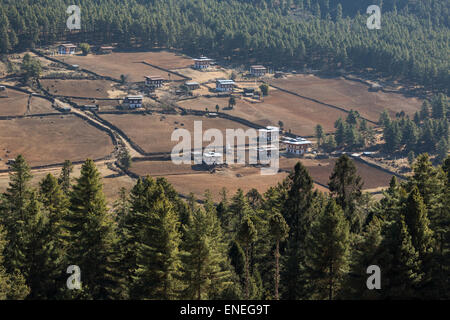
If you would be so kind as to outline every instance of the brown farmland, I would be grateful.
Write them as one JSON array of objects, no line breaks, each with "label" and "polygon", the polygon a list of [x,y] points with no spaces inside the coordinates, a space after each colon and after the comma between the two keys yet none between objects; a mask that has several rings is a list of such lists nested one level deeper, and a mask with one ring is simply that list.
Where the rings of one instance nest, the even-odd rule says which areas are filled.
[{"label": "brown farmland", "polygon": [[115,88],[111,87],[116,83],[112,82],[103,80],[41,80],[41,84],[44,89],[48,90],[51,94],[55,95],[68,96],[82,97],[103,98],[110,98],[109,92]]},{"label": "brown farmland", "polygon": [[380,113],[385,109],[389,110],[392,116],[396,113],[402,111],[411,116],[421,107],[422,101],[417,98],[409,98],[400,94],[379,92],[369,92],[369,87],[363,83],[348,80],[341,78],[326,79],[311,75],[297,75],[283,79],[273,80],[271,83],[279,87],[316,100],[343,108],[349,111],[352,109],[357,111],[363,116],[373,121],[378,121]]},{"label": "brown farmland", "polygon": [[252,103],[241,99],[237,99],[237,104],[233,110],[222,110],[228,106],[228,99],[224,98],[200,98],[191,100],[187,100],[179,103],[182,107],[189,109],[205,110],[206,106],[210,111],[215,111],[215,107],[218,103],[221,111],[235,116],[240,117],[264,126],[271,125],[277,125],[280,120],[284,123],[284,129],[287,130],[291,129],[293,133],[304,136],[309,136],[314,135],[316,125],[320,123],[326,132],[334,132],[334,122],[340,117],[346,117],[346,113],[296,96],[288,93],[273,89],[270,92],[269,96],[264,98],[264,102],[258,103]]},{"label": "brown farmland", "polygon": [[[28,101],[30,96],[28,94],[18,91],[10,89],[6,89],[8,97],[0,97],[0,116],[16,116],[25,115],[27,112]],[[51,102],[45,99],[38,97],[32,97],[31,99],[30,110],[28,114],[39,114],[57,112],[52,107]]]},{"label": "brown farmland", "polygon": [[[145,80],[144,76],[159,76],[169,80],[168,72],[141,63],[145,61],[151,64],[163,67],[171,66],[169,69],[179,67],[183,67],[193,63],[184,58],[171,53],[139,52],[137,53],[114,53],[106,55],[98,55],[59,57],[60,60],[70,64],[76,64],[83,68],[94,72],[100,75],[107,76],[117,79],[122,75],[127,75],[130,82],[141,82]],[[171,73],[170,80],[179,80],[183,78]]]},{"label": "brown farmland", "polygon": [[[211,128],[215,128],[221,130],[225,138],[225,129],[239,129],[248,130],[246,126],[229,120],[217,118],[214,119],[189,115],[185,116],[177,115],[163,115],[159,114],[149,115],[140,115],[130,114],[122,115],[102,114],[101,117],[121,129],[129,138],[140,146],[145,152],[152,153],[170,153],[173,148],[178,142],[171,142],[171,135],[175,129],[187,129],[191,134],[192,140],[194,136],[194,121],[202,121],[203,132]],[[209,142],[204,142],[204,146],[208,146]],[[193,142],[191,147],[194,148]]]},{"label": "brown farmland", "polygon": [[90,158],[94,159],[103,157],[109,155],[113,150],[113,145],[110,137],[104,132],[97,129],[75,116],[69,115],[62,116],[54,116],[4,120],[0,120],[0,159],[0,169],[6,169],[6,161],[9,159],[14,159],[17,155],[22,154],[31,166],[39,166],[60,163],[67,159],[74,161],[80,161]]},{"label": "brown farmland", "polygon": [[[319,160],[303,159],[297,159],[293,158],[287,159],[280,159],[280,168],[288,170],[292,170],[296,163],[299,161],[306,167],[314,181],[318,182],[324,185],[328,185],[330,177],[336,162],[336,159]],[[364,183],[363,188],[364,190],[380,188],[381,187],[387,187],[392,177],[392,175],[376,168],[367,165],[358,161],[354,161],[356,168]]]}]

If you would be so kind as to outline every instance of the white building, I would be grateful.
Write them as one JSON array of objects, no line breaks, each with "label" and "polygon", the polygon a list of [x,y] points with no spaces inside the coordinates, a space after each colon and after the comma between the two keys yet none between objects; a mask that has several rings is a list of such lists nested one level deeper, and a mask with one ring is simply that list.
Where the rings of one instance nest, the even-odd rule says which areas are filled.
[{"label": "white building", "polygon": [[72,55],[76,53],[76,50],[77,46],[69,43],[70,44],[63,44],[58,46],[58,53],[61,55]]},{"label": "white building", "polygon": [[213,166],[218,165],[223,163],[223,154],[214,152],[205,152],[203,155],[203,163],[209,166]]},{"label": "white building", "polygon": [[305,154],[308,150],[308,149],[312,147],[312,142],[303,138],[294,139],[290,138],[285,138],[282,142],[286,147],[286,152],[291,154],[300,155]]},{"label": "white building", "polygon": [[278,141],[279,141],[279,135],[280,129],[277,127],[271,126],[267,126],[267,127],[263,129],[259,129],[259,138],[261,139],[265,139],[269,145],[269,143],[274,143]]},{"label": "white building", "polygon": [[204,56],[199,57],[201,58],[194,59],[194,68],[197,69],[206,69],[210,67],[212,60]]},{"label": "white building", "polygon": [[267,68],[261,65],[254,65],[250,67],[250,74],[257,77],[264,76],[267,72]]},{"label": "white building", "polygon": [[216,83],[216,91],[221,92],[233,92],[234,86],[235,86],[235,82],[232,80],[217,80]]},{"label": "white building", "polygon": [[158,88],[162,87],[164,82],[164,78],[157,76],[145,76],[145,85],[154,88]]},{"label": "white building", "polygon": [[143,100],[143,96],[141,95],[131,96],[131,95],[126,97],[123,103],[123,105],[131,109],[141,108],[142,106]]}]

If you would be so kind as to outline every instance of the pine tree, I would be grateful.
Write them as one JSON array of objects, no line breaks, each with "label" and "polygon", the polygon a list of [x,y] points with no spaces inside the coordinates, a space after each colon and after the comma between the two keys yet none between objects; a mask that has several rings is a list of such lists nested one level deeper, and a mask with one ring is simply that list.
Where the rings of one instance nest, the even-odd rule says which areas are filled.
[{"label": "pine tree", "polygon": [[86,160],[81,169],[81,174],[73,188],[70,199],[71,204],[70,208],[70,212],[66,219],[68,230],[70,233],[70,247],[68,251],[69,264],[80,266],[82,277],[81,281],[83,290],[91,297],[95,299],[107,299],[110,295],[110,288],[114,286],[111,257],[111,253],[114,241],[113,226],[113,220],[108,213],[108,211],[101,181],[100,174],[92,160]]},{"label": "pine tree", "polygon": [[0,53],[4,54],[9,52],[12,49],[9,34],[9,28],[10,26],[8,18],[5,11],[2,6],[0,10]]},{"label": "pine tree", "polygon": [[256,210],[260,209],[263,203],[263,198],[256,188],[252,188],[245,196],[247,200],[248,203],[252,209],[252,210]]},{"label": "pine tree", "polygon": [[432,252],[433,244],[433,233],[429,226],[430,223],[428,217],[427,211],[416,185],[410,193],[408,198],[406,201],[406,205],[403,212],[408,230],[411,236],[412,243],[415,249],[418,253],[421,259]]},{"label": "pine tree", "polygon": [[442,162],[447,156],[448,154],[449,146],[447,138],[443,137],[444,138],[441,138],[437,146],[437,157],[438,161]]},{"label": "pine tree", "polygon": [[226,264],[226,246],[224,242],[219,222],[213,211],[200,208],[193,212],[192,217],[192,222],[188,225],[184,226],[185,238],[183,245],[182,265],[183,279],[186,283],[186,288],[183,294],[184,298],[192,300],[210,299],[214,291],[218,296],[226,287],[230,285],[228,281],[230,275],[229,271],[223,269]]},{"label": "pine tree", "polygon": [[351,159],[346,155],[342,155],[337,161],[330,177],[329,188],[332,194],[336,197],[336,201],[341,207],[344,210],[346,217],[350,224],[352,232],[356,232],[360,228],[362,223],[361,218],[356,214],[356,203],[361,198],[363,183],[361,177],[357,174],[357,170],[355,165]]},{"label": "pine tree", "polygon": [[22,155],[19,155],[15,160],[11,166],[10,180],[8,189],[4,195],[5,201],[2,217],[2,222],[6,229],[8,245],[5,249],[5,266],[8,273],[13,273],[18,272],[25,276],[26,264],[26,257],[25,252],[29,243],[29,234],[27,234],[27,228],[30,223],[30,218],[27,214],[27,209],[31,196],[31,190],[29,184],[32,177],[30,169]]},{"label": "pine tree", "polygon": [[430,104],[428,100],[425,100],[422,105],[420,113],[420,118],[422,121],[425,120],[429,119],[430,115]]},{"label": "pine tree", "polygon": [[435,119],[442,119],[446,117],[447,111],[448,105],[447,107],[448,102],[447,101],[448,99],[444,94],[440,93],[440,94],[434,97],[432,101],[432,117]]},{"label": "pine tree", "polygon": [[343,288],[343,297],[349,299],[380,299],[382,296],[380,290],[368,290],[367,287],[366,282],[368,275],[366,271],[369,266],[374,265],[380,266],[380,258],[381,254],[380,250],[380,246],[383,239],[382,232],[383,222],[375,216],[361,236],[357,235],[351,240],[351,248],[350,271],[346,278]]},{"label": "pine tree", "polygon": [[242,220],[237,233],[237,239],[242,246],[244,250],[245,256],[245,297],[248,301],[249,297],[250,274],[249,261],[249,251],[252,243],[256,241],[257,237],[257,231],[251,219],[247,214],[242,219]]},{"label": "pine tree", "polygon": [[280,242],[286,239],[289,233],[289,228],[285,221],[283,217],[279,212],[275,211],[270,218],[269,225],[270,229],[270,233],[274,240],[276,244],[275,249],[275,272],[274,281],[275,285],[274,292],[275,300],[279,300],[279,280],[280,274],[279,270],[280,266],[279,267],[280,249]]},{"label": "pine tree", "polygon": [[161,186],[157,186],[154,195],[156,198],[149,210],[143,211],[141,213],[142,224],[141,239],[137,246],[137,268],[134,273],[132,288],[132,297],[136,299],[155,299],[172,300],[178,298],[183,289],[181,281],[181,265],[179,249],[181,238],[177,213],[174,211],[173,206],[166,196]]},{"label": "pine tree", "polygon": [[283,203],[281,211],[289,228],[289,235],[283,259],[283,268],[280,281],[283,288],[282,298],[292,300],[302,298],[304,284],[301,279],[301,266],[304,260],[305,240],[305,235],[313,220],[313,217],[310,210],[312,206],[314,196],[313,191],[313,181],[307,170],[299,161],[292,172],[285,181],[286,199]]},{"label": "pine tree", "polygon": [[40,201],[33,195],[29,208],[30,213],[34,216],[34,223],[31,244],[31,249],[28,250],[32,256],[27,259],[33,263],[29,272],[29,281],[31,289],[30,299],[53,299],[59,296],[65,287],[65,283],[67,276],[65,272],[68,265],[66,259],[66,251],[67,245],[65,240],[68,236],[64,228],[64,220],[68,213],[69,201],[59,186],[56,178],[49,174],[41,181],[39,191],[39,197]]},{"label": "pine tree", "polygon": [[387,127],[391,122],[391,120],[388,111],[385,109],[381,114],[379,119],[378,124],[384,127]]},{"label": "pine tree", "polygon": [[342,147],[344,146],[346,138],[345,140],[345,138],[346,126],[342,120],[343,119],[339,119],[337,123],[336,128],[335,138],[337,146]]},{"label": "pine tree", "polygon": [[71,181],[70,176],[73,170],[73,166],[71,162],[72,161],[66,160],[63,165],[58,182],[59,182],[63,191],[66,195],[69,195],[71,187]]},{"label": "pine tree", "polygon": [[319,123],[317,126],[316,124],[315,130],[317,141],[318,146],[322,146],[321,145],[323,142],[324,136],[324,132],[323,128]]},{"label": "pine tree", "polygon": [[6,233],[0,224],[0,300],[23,300],[28,296],[30,292],[29,287],[25,284],[25,280],[21,274],[17,272],[12,274],[8,274],[4,265],[4,258],[3,253],[7,244]]},{"label": "pine tree", "polygon": [[436,204],[436,199],[435,195],[440,194],[444,187],[442,179],[440,179],[440,175],[439,170],[435,169],[431,163],[430,158],[428,154],[423,154],[418,156],[413,166],[413,176],[409,179],[408,184],[408,192],[411,192],[415,185],[419,191],[422,198],[427,208],[430,209]]},{"label": "pine tree", "polygon": [[344,276],[348,271],[349,259],[349,226],[344,216],[343,210],[336,203],[334,199],[330,199],[324,211],[311,226],[306,239],[307,246],[306,265],[308,269],[308,274],[311,280],[310,284],[313,288],[312,298],[322,299],[327,298],[330,300],[334,299],[341,288]]},{"label": "pine tree", "polygon": [[396,221],[389,224],[386,229],[386,236],[381,245],[382,256],[380,258],[380,267],[382,272],[381,285],[383,292],[383,298],[394,299],[410,299],[418,296],[417,288],[423,276],[420,270],[421,266],[418,253],[412,244],[411,238],[404,220],[400,215]]},{"label": "pine tree", "polygon": [[403,213],[409,234],[411,235],[411,241],[418,255],[421,265],[421,270],[424,275],[420,285],[421,289],[420,289],[422,297],[432,297],[434,294],[433,289],[435,281],[433,279],[433,269],[436,268],[434,258],[435,254],[433,253],[434,245],[434,236],[433,232],[430,228],[430,223],[427,211],[417,187],[414,187],[408,197]]},{"label": "pine tree", "polygon": [[247,199],[244,195],[242,189],[238,189],[238,190],[231,200],[231,204],[229,205],[229,209],[223,218],[224,224],[224,230],[230,234],[232,232],[236,232],[242,219],[246,215],[252,215],[253,211],[249,204]]}]

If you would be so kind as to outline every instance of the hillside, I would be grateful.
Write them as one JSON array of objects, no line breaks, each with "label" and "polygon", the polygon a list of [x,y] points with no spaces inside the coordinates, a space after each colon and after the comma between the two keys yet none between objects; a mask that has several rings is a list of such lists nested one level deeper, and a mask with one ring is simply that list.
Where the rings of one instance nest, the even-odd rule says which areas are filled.
[{"label": "hillside", "polygon": [[368,68],[377,70],[379,75],[400,79],[410,84],[419,84],[434,90],[448,92],[450,86],[449,67],[449,2],[431,0],[423,1],[403,0],[382,2],[382,30],[368,30],[366,25],[368,5],[380,3],[382,1],[309,0],[291,0],[287,1],[261,0],[248,1],[238,0],[223,1],[213,0],[107,0],[103,1],[83,0],[79,1],[82,16],[81,31],[69,33],[66,27],[68,1],[58,0],[27,0],[16,2],[1,0],[0,17],[0,53],[36,46],[50,44],[58,40],[105,43],[118,42],[123,49],[134,48],[175,47],[191,54],[208,54],[216,58],[229,59],[235,63],[242,63],[252,60],[277,67],[308,67],[325,71],[332,71],[342,68],[364,71]]}]

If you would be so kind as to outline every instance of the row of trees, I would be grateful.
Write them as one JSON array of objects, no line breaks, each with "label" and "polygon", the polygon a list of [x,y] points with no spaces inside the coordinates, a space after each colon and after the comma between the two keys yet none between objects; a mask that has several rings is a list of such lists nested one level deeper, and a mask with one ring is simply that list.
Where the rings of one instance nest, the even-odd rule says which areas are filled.
[{"label": "row of trees", "polygon": [[318,146],[327,152],[335,151],[338,148],[351,150],[362,149],[374,143],[375,137],[375,132],[373,128],[367,124],[366,120],[361,118],[357,111],[351,110],[344,121],[341,117],[336,121],[334,126],[336,130],[334,135],[326,136],[323,128],[319,123],[315,129],[315,135],[318,142]]},{"label": "row of trees", "polygon": [[420,111],[415,113],[413,120],[403,114],[398,114],[396,119],[391,119],[387,111],[385,111],[381,114],[379,122],[383,129],[383,136],[385,143],[384,148],[386,152],[393,153],[400,151],[404,153],[413,153],[418,154],[425,152],[437,155],[439,161],[443,161],[447,156],[449,148],[449,119],[447,115],[449,111],[448,104],[448,97],[443,94],[440,94],[432,98],[431,102],[425,100]]},{"label": "row of trees", "polygon": [[[331,71],[344,67],[361,69],[374,68],[385,75],[410,80],[436,90],[447,91],[449,86],[447,46],[448,40],[448,3],[437,0],[428,0],[424,4],[411,0],[397,1],[398,11],[393,1],[371,1],[368,5],[346,0],[331,1],[325,0],[266,1],[258,0],[247,1],[233,0],[228,1],[206,0],[152,0],[146,1],[132,0],[78,1],[82,16],[80,32],[69,32],[66,28],[68,2],[63,0],[16,1],[0,0],[0,53],[53,43],[57,40],[66,40],[93,43],[117,43],[124,48],[137,47],[149,48],[158,47],[176,47],[190,54],[205,54],[222,59],[233,57],[233,61],[240,63],[252,58],[276,68],[290,66],[300,67],[307,66]],[[379,4],[383,6],[383,26],[381,30],[368,30],[366,24],[367,16],[365,10],[369,4]]]},{"label": "row of trees", "polygon": [[[300,162],[285,180],[262,195],[253,189],[245,195],[241,189],[229,200],[224,190],[220,203],[215,204],[207,191],[204,203],[199,205],[192,194],[187,201],[181,200],[171,185],[163,178],[155,180],[149,177],[139,180],[128,194],[124,189],[110,211],[107,206],[99,174],[92,160],[86,160],[79,176],[72,185],[70,162],[66,162],[58,180],[49,173],[34,190],[30,185],[31,173],[23,157],[19,156],[13,164],[9,189],[0,197],[0,298],[17,299],[247,299],[314,299],[449,298],[450,157],[442,167],[433,167],[426,154],[416,160],[413,177],[400,184],[393,178],[389,188],[378,203],[362,191],[363,184],[352,161],[345,155],[338,160],[330,178],[329,195],[314,190],[312,178]],[[369,291],[366,286],[368,265],[379,265],[382,272],[382,290]],[[68,265],[78,265],[81,270],[82,290],[68,290],[66,285]]]}]

